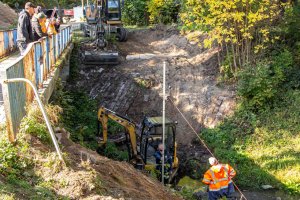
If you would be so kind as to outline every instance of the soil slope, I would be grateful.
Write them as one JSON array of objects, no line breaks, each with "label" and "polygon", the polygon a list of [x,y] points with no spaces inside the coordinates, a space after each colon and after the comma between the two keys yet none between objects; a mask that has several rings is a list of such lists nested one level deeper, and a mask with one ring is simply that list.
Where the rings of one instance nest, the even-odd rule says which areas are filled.
[{"label": "soil slope", "polygon": [[13,24],[15,24],[18,18],[18,17],[17,13],[6,4],[0,2],[0,30],[4,30],[8,28]]},{"label": "soil slope", "polygon": [[[70,134],[63,129],[56,129],[56,134],[60,144],[62,144],[62,149],[64,153],[67,167],[58,161],[53,149],[51,149],[43,144],[34,137],[30,137],[31,145],[34,148],[30,148],[32,154],[37,162],[35,169],[35,174],[47,183],[51,184],[51,188],[59,198],[66,197],[72,199],[91,199],[95,200],[102,199],[154,199],[181,199],[181,198],[173,194],[165,187],[161,183],[154,179],[133,168],[133,166],[126,162],[120,162],[114,161],[102,156],[95,152],[87,149],[75,143],[68,139]],[[26,196],[21,198],[26,200]]]}]

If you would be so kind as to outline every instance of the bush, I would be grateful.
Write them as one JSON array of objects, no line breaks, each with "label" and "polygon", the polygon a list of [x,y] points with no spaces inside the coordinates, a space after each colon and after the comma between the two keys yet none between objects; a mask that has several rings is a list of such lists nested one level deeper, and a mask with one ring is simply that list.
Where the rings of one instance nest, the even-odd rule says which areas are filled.
[{"label": "bush", "polygon": [[2,137],[0,137],[0,174],[7,176],[9,175],[12,176],[20,176],[22,175],[24,170],[30,165],[30,161],[27,157],[28,153],[29,153],[28,148],[28,143],[27,143],[19,136],[20,138],[17,145],[15,144],[10,143],[5,136],[7,135],[2,135]]},{"label": "bush", "polygon": [[249,66],[239,74],[238,93],[239,96],[242,97],[243,103],[247,104],[251,107],[257,108],[262,106],[266,103],[272,100],[277,93],[279,89],[286,79],[288,71],[291,69],[293,62],[292,54],[288,50],[284,50],[284,51],[273,57],[269,60],[260,61],[256,66]]},{"label": "bush", "polygon": [[161,23],[166,24],[173,23],[177,22],[178,15],[180,8],[180,2],[178,2],[175,0],[150,0],[148,3],[148,11],[150,15],[149,17],[151,23]]},{"label": "bush", "polygon": [[104,149],[103,152],[100,151],[101,154],[102,152],[106,157],[114,159],[121,161],[128,161],[129,158],[128,153],[127,151],[123,151],[119,150],[115,144],[110,142],[106,142],[108,143],[106,144]]},{"label": "bush", "polygon": [[71,91],[67,92],[63,90],[59,83],[55,94],[52,98],[52,103],[59,105],[63,110],[61,117],[61,121],[69,132],[71,133],[71,139],[75,142],[77,142],[86,147],[96,150],[98,145],[96,140],[97,128],[97,108],[96,101],[89,98],[87,94],[81,91]]},{"label": "bush", "polygon": [[147,3],[147,1],[145,0],[129,0],[131,1],[126,1],[122,10],[122,21],[127,25],[139,25],[137,26],[147,25],[148,23]]}]

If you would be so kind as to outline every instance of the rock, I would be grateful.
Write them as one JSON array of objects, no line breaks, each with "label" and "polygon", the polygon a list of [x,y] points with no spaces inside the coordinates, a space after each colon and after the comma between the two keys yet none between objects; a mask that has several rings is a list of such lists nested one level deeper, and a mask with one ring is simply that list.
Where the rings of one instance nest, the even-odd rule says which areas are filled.
[{"label": "rock", "polygon": [[147,102],[149,101],[149,95],[144,95],[144,101]]},{"label": "rock", "polygon": [[62,133],[55,133],[58,143],[60,143],[61,145]]},{"label": "rock", "polygon": [[276,200],[281,200],[281,197],[276,197]]},{"label": "rock", "polygon": [[273,186],[269,185],[262,185],[261,188],[265,190],[272,189],[273,189]]},{"label": "rock", "polygon": [[228,97],[220,96],[217,98],[222,101],[226,100]]},{"label": "rock", "polygon": [[30,134],[25,134],[25,140],[27,141],[31,141],[32,137]]},{"label": "rock", "polygon": [[61,132],[61,128],[59,127],[55,127],[54,130],[55,133],[60,133]]}]

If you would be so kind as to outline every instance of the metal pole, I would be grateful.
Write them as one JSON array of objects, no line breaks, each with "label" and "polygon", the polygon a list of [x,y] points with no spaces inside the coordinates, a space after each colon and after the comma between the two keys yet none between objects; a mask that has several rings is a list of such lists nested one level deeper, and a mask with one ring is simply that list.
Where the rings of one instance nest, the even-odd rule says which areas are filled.
[{"label": "metal pole", "polygon": [[162,182],[164,185],[164,174],[165,158],[165,91],[166,77],[165,79],[166,73],[166,63],[164,60],[163,65],[163,114],[162,119],[163,133],[162,142],[163,146],[162,159]]},{"label": "metal pole", "polygon": [[29,84],[32,88],[33,90],[38,103],[44,118],[49,131],[54,145],[60,160],[61,160],[64,162],[61,151],[60,149],[57,141],[53,130],[47,115],[43,105],[40,98],[39,97],[38,93],[36,88],[30,80],[23,78],[11,78],[13,79],[9,79],[2,81],[7,84],[7,83],[18,82],[25,82]]}]

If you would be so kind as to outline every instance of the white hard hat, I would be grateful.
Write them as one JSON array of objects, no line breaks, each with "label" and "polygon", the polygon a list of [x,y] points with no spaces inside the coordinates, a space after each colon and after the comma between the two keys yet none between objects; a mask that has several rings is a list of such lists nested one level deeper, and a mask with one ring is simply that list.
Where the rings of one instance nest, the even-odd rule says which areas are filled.
[{"label": "white hard hat", "polygon": [[210,165],[214,165],[218,164],[218,162],[216,158],[214,157],[210,157],[209,160]]}]

